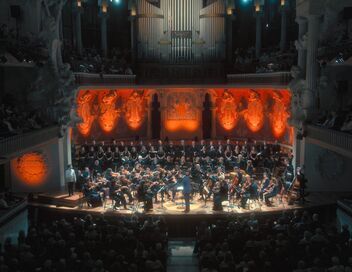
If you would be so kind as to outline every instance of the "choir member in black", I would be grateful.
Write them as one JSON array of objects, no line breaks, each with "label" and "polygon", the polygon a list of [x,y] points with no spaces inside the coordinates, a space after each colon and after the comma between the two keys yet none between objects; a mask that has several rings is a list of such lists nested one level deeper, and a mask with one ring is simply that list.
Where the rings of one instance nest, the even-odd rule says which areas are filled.
[{"label": "choir member in black", "polygon": [[206,157],[208,156],[207,152],[206,147],[204,144],[202,147],[201,145],[200,153],[200,155],[199,153],[201,159],[201,163],[204,164],[206,161]]},{"label": "choir member in black", "polygon": [[251,177],[254,173],[254,169],[253,164],[251,160],[247,160],[247,162],[246,173],[250,175]]},{"label": "choir member in black", "polygon": [[79,152],[79,161],[78,163],[79,169],[83,169],[83,167],[87,165],[88,162],[87,157],[88,153],[87,155],[86,148],[83,146],[82,146]]},{"label": "choir member in black", "polygon": [[113,153],[113,158],[112,160],[113,164],[114,172],[116,172],[121,163],[121,159],[119,150],[118,146],[116,146]]},{"label": "choir member in black", "polygon": [[233,155],[236,159],[238,156],[239,155],[240,155],[241,150],[240,152],[240,147],[237,143],[236,145],[233,152]]},{"label": "choir member in black", "polygon": [[196,142],[194,141],[192,141],[191,146],[189,149],[189,151],[192,161],[198,156],[198,147],[196,146]]},{"label": "choir member in black", "polygon": [[144,166],[149,164],[149,153],[146,147],[143,145],[141,148],[140,152],[139,153],[139,159],[140,163]]},{"label": "choir member in black", "polygon": [[249,154],[249,158],[252,162],[253,166],[256,167],[257,165],[257,153],[258,155],[256,148],[256,147],[254,144],[251,148],[251,150]]},{"label": "choir member in black", "polygon": [[226,140],[225,151],[228,147],[232,152],[233,145],[232,147],[231,140],[229,139]]},{"label": "choir member in black", "polygon": [[232,159],[233,159],[232,153],[232,149],[231,151],[230,145],[226,145],[226,148],[224,152],[225,162],[225,169],[228,170],[232,169],[233,165]]},{"label": "choir member in black", "polygon": [[181,140],[180,143],[180,145],[178,146],[176,155],[179,160],[182,156],[186,156],[187,150],[187,146],[186,148],[184,140]]},{"label": "choir member in black", "polygon": [[102,167],[105,157],[105,153],[102,146],[100,146],[97,153],[96,154],[96,158],[99,162],[99,163]]},{"label": "choir member in black", "polygon": [[161,164],[159,165],[164,166],[165,162],[165,155],[166,155],[165,153],[162,145],[159,145],[159,147],[157,153],[158,164]]},{"label": "choir member in black", "polygon": [[93,146],[90,147],[87,157],[88,159],[88,166],[91,168],[93,165],[96,157],[96,153]]},{"label": "choir member in black", "polygon": [[217,156],[217,152],[215,146],[214,146],[212,141],[210,141],[209,145],[208,156],[212,159],[210,160],[214,160]]},{"label": "choir member in black", "polygon": [[132,146],[130,153],[130,158],[129,162],[130,166],[132,166],[133,167],[137,161],[138,159],[138,154],[135,146]]},{"label": "choir member in black", "polygon": [[168,156],[167,154],[165,164],[164,166],[165,170],[171,171],[174,167],[174,163],[172,158],[169,154]]},{"label": "choir member in black", "polygon": [[105,169],[110,168],[113,166],[113,153],[110,146],[107,149],[106,153],[105,154],[105,163],[104,167]]},{"label": "choir member in black", "polygon": [[170,156],[173,162],[175,161],[176,155],[176,151],[175,147],[173,143],[173,141],[169,141],[166,147],[166,151],[165,149],[166,154]]},{"label": "choir member in black", "polygon": [[98,173],[102,173],[102,166],[99,160],[97,160],[99,159],[95,160],[92,168],[93,172],[93,178],[96,178]]},{"label": "choir member in black", "polygon": [[245,144],[244,144],[241,149],[241,152],[240,153],[244,159],[247,159],[248,155],[248,151],[247,147],[249,147]]},{"label": "choir member in black", "polygon": [[223,156],[223,150],[224,152],[223,147],[221,143],[221,141],[217,148],[216,153],[216,157],[219,158]]},{"label": "choir member in black", "polygon": [[95,153],[97,153],[99,149],[99,147],[94,139],[92,142],[92,146],[94,149]]},{"label": "choir member in black", "polygon": [[130,153],[127,146],[124,146],[124,150],[123,151],[120,155],[122,163],[122,164],[126,165],[124,164],[129,164],[130,162]]},{"label": "choir member in black", "polygon": [[155,147],[151,145],[149,151],[149,155],[150,165],[154,163],[154,162],[157,157],[157,151],[153,148]]},{"label": "choir member in black", "polygon": [[120,141],[119,148],[120,153],[122,153],[125,149],[125,145],[124,141]]},{"label": "choir member in black", "polygon": [[117,147],[118,147],[117,141],[114,139],[110,145],[111,150],[114,152],[116,148]]},{"label": "choir member in black", "polygon": [[188,162],[187,164],[186,158],[185,156],[181,156],[179,163],[180,168],[182,171],[186,171],[189,167],[188,166]]}]

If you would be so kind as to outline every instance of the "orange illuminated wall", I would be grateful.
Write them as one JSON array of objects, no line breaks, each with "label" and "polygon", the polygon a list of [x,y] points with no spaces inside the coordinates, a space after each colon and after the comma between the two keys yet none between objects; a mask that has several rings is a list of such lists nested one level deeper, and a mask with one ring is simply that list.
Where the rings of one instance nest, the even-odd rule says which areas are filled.
[{"label": "orange illuminated wall", "polygon": [[[287,123],[290,113],[290,106],[291,94],[289,90],[283,89],[217,88],[207,89],[201,88],[171,88],[157,90],[159,98],[162,119],[161,128],[165,136],[176,137],[185,137],[192,138],[196,135],[201,136],[202,108],[205,93],[209,93],[215,110],[215,114],[217,137],[227,136],[242,137],[256,137],[260,139],[283,139],[289,137],[291,129]],[[146,122],[147,110],[146,112],[148,98],[151,94],[151,90],[127,89],[98,89],[94,90],[80,90],[77,97],[77,113],[81,118],[82,122],[76,126],[80,136],[86,137],[90,136],[93,128],[108,137],[118,135],[122,137],[132,137],[127,135],[135,135],[143,130],[138,131]]]},{"label": "orange illuminated wall", "polygon": [[196,103],[196,98],[194,93],[192,93],[193,89],[177,89],[179,90],[174,90],[166,95],[165,121],[164,119],[165,130],[169,132],[175,132],[180,131],[195,132],[199,127],[200,122],[199,117],[199,113],[195,103]]},{"label": "orange illuminated wall", "polygon": [[33,153],[28,153],[16,159],[13,164],[13,169],[14,173],[20,181],[29,186],[38,186],[42,184],[46,179],[48,172],[48,166],[47,162],[45,158],[42,154],[35,152],[31,152]]},{"label": "orange illuminated wall", "polygon": [[248,130],[252,133],[257,133],[261,132],[266,124],[270,126],[270,130],[273,137],[277,139],[281,138],[288,130],[289,128],[287,121],[290,115],[289,110],[291,97],[291,93],[287,90],[253,89],[248,89],[231,88],[227,89],[213,89],[212,91],[216,106],[217,112],[217,119],[220,126],[223,130],[227,131],[236,132],[236,130],[243,130],[243,128],[239,127],[239,121],[243,120]]},{"label": "orange illuminated wall", "polygon": [[91,131],[94,123],[98,124],[101,131],[106,134],[110,134],[116,131],[119,120],[122,119],[131,131],[138,130],[142,125],[145,119],[146,97],[146,91],[142,91],[130,89],[118,89],[116,90],[102,89],[96,90],[80,90],[77,96],[76,102],[77,104],[77,114],[81,119],[81,123],[77,124],[77,131],[84,137],[90,136]]}]

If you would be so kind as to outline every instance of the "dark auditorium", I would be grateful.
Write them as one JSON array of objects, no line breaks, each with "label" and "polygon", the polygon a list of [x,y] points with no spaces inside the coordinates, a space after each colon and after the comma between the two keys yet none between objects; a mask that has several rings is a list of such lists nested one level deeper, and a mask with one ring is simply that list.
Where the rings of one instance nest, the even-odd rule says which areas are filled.
[{"label": "dark auditorium", "polygon": [[352,0],[0,0],[0,272],[352,272]]}]

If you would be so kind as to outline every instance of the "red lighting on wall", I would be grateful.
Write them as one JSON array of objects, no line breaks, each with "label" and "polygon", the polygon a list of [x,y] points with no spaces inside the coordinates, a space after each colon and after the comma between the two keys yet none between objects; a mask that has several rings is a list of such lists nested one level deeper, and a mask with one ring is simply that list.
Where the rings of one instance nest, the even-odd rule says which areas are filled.
[{"label": "red lighting on wall", "polygon": [[226,90],[225,90],[222,95],[222,96],[218,98],[218,101],[217,114],[220,125],[226,130],[231,130],[236,127],[237,124],[239,119],[239,115],[237,103],[239,101],[236,101],[235,96]]},{"label": "red lighting on wall", "polygon": [[97,94],[93,91],[86,90],[88,91],[80,91],[77,98],[77,114],[82,120],[82,122],[77,125],[77,128],[82,135],[84,136],[88,136],[90,132],[93,123],[95,119],[96,118],[94,113],[93,112],[93,102]]},{"label": "red lighting on wall", "polygon": [[145,99],[143,93],[138,93],[137,91],[133,91],[131,95],[127,100],[124,106],[124,112],[125,120],[128,126],[133,130],[137,130],[142,124],[144,119],[145,113]]},{"label": "red lighting on wall", "polygon": [[117,92],[113,90],[105,90],[98,93],[99,112],[98,121],[101,128],[104,132],[108,133],[112,131],[115,127],[117,122],[117,118],[119,117],[119,112],[116,108],[116,101],[118,97]]},{"label": "red lighting on wall", "polygon": [[14,161],[14,171],[18,178],[24,183],[30,186],[37,186],[43,183],[47,176],[48,171],[48,167],[45,159],[43,155],[39,153],[33,152],[34,153],[29,153],[22,156],[18,158]]},{"label": "red lighting on wall", "polygon": [[249,130],[253,132],[257,132],[262,129],[262,128],[264,124],[264,104],[260,95],[260,93],[254,90],[249,90],[249,93],[247,99],[247,107],[243,112],[243,116],[247,126]]},{"label": "red lighting on wall", "polygon": [[269,114],[269,117],[273,134],[275,138],[279,138],[283,136],[285,134],[287,127],[287,121],[290,115],[288,111],[288,105],[290,101],[290,97],[287,93],[286,95],[273,90],[272,95],[273,103],[271,111]]}]

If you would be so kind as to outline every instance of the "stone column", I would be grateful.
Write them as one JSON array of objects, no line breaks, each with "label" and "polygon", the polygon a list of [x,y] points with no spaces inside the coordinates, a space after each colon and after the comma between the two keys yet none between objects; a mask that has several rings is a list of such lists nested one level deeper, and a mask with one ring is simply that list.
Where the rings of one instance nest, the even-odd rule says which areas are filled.
[{"label": "stone column", "polygon": [[[226,57],[227,63],[232,64],[233,62],[233,47],[232,49],[233,44],[233,40],[232,31],[233,31],[232,27],[233,17],[232,10],[229,10],[227,11],[226,20]],[[229,12],[231,11],[231,13]]]},{"label": "stone column", "polygon": [[151,140],[152,138],[152,99],[150,99],[149,101],[148,99],[147,110],[147,136],[148,140]]},{"label": "stone column", "polygon": [[101,47],[102,53],[104,58],[106,58],[108,54],[107,36],[107,22],[108,16],[107,12],[100,12],[101,24]]},{"label": "stone column", "polygon": [[309,120],[314,109],[316,105],[315,101],[318,82],[318,60],[317,62],[319,39],[320,15],[309,15],[308,20],[308,33],[307,54],[306,77],[306,89],[303,94],[303,108],[308,119]]},{"label": "stone column", "polygon": [[307,60],[306,59],[307,55],[306,38],[307,30],[308,28],[307,19],[303,17],[297,17],[296,20],[299,26],[298,40],[296,42],[296,48],[298,52],[298,60],[297,65],[301,70],[302,74],[305,78]]},{"label": "stone column", "polygon": [[83,11],[83,10],[82,6],[76,6],[74,9],[74,18],[75,28],[76,44],[76,48],[78,55],[82,55],[83,51],[82,37],[81,24],[81,14]]},{"label": "stone column", "polygon": [[137,56],[137,41],[136,43],[137,37],[136,20],[136,16],[131,15],[130,17],[131,29],[131,56],[132,64],[135,65]]},{"label": "stone column", "polygon": [[261,21],[262,16],[262,12],[261,11],[257,11],[255,12],[256,24],[256,44],[255,48],[256,58],[259,58],[261,53],[262,41],[262,19]]},{"label": "stone column", "polygon": [[212,114],[211,121],[211,137],[212,139],[216,139],[217,135],[216,130],[216,121],[217,107],[215,106],[211,106],[211,116]]},{"label": "stone column", "polygon": [[286,48],[287,34],[287,12],[285,4],[283,7],[282,5],[280,9],[281,15],[281,27],[280,44],[280,51],[283,52],[284,52]]}]

